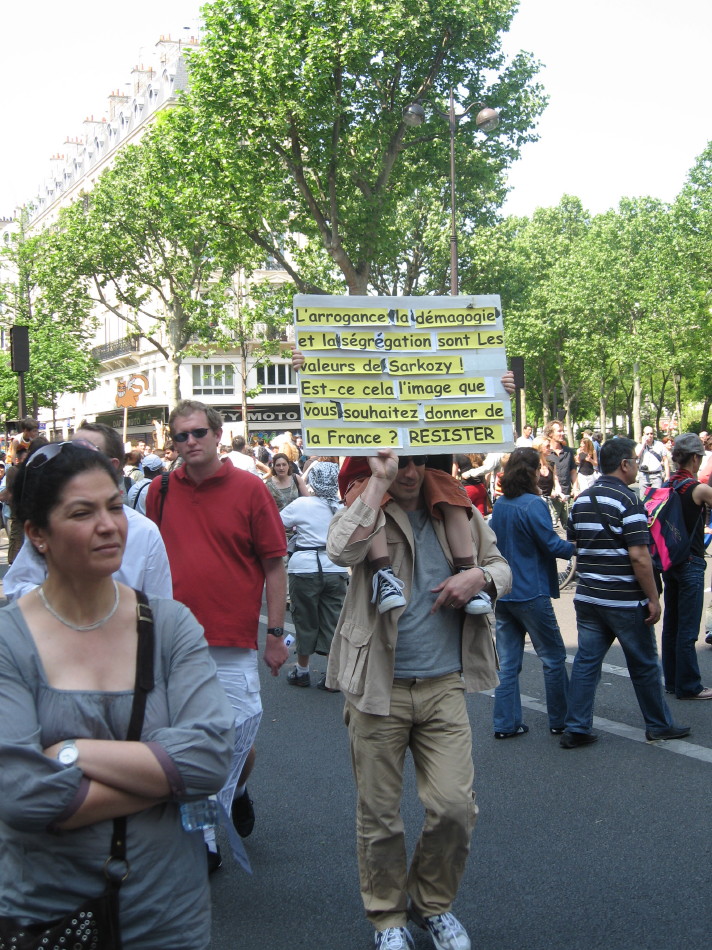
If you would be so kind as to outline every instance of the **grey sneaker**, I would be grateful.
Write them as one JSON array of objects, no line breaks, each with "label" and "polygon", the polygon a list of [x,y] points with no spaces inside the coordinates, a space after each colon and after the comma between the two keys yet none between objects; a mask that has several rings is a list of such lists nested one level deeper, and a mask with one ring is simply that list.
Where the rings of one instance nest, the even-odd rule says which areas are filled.
[{"label": "grey sneaker", "polygon": [[287,684],[302,687],[310,687],[310,672],[303,673],[299,672],[296,666],[286,675]]},{"label": "grey sneaker", "polygon": [[388,567],[375,572],[373,578],[373,594],[371,603],[377,603],[377,609],[381,614],[398,607],[406,606],[406,600],[402,592],[404,584],[393,572],[392,568]]},{"label": "grey sneaker", "polygon": [[469,600],[464,606],[465,613],[473,615],[480,615],[492,612],[492,604],[491,597],[483,591]]},{"label": "grey sneaker", "polygon": [[428,917],[422,917],[411,909],[411,918],[429,933],[437,950],[471,950],[471,943],[465,928],[453,914],[449,912]]},{"label": "grey sneaker", "polygon": [[374,938],[376,950],[414,950],[414,944],[412,936],[406,928],[402,927],[397,928],[393,927],[381,931],[377,931]]}]

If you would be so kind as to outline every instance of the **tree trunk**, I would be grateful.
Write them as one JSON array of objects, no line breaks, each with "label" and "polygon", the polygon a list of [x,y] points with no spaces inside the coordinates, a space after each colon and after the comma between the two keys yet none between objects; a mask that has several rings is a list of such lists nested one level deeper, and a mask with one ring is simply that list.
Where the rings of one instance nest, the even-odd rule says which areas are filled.
[{"label": "tree trunk", "polygon": [[599,381],[599,425],[605,442],[607,430],[607,418],[606,414],[607,410],[608,398],[605,394],[605,382],[602,377]]},{"label": "tree trunk", "polygon": [[703,405],[700,426],[700,431],[707,431],[709,423],[709,414],[712,398],[706,395]]},{"label": "tree trunk", "polygon": [[240,361],[241,393],[241,403],[243,430],[243,435],[246,441],[249,442],[248,430],[247,387],[247,380],[248,368],[246,348],[241,346]]},{"label": "tree trunk", "polygon": [[551,417],[549,404],[550,392],[546,383],[546,379],[544,365],[540,364],[540,374],[542,393],[542,404],[543,424],[545,425],[549,422]]},{"label": "tree trunk", "polygon": [[642,441],[641,404],[641,397],[642,389],[640,375],[640,365],[638,361],[634,361],[633,366],[632,419],[633,437],[637,444]]},{"label": "tree trunk", "polygon": [[170,353],[169,368],[170,381],[169,390],[171,394],[171,404],[169,408],[173,409],[181,400],[180,373],[181,357],[173,348]]}]

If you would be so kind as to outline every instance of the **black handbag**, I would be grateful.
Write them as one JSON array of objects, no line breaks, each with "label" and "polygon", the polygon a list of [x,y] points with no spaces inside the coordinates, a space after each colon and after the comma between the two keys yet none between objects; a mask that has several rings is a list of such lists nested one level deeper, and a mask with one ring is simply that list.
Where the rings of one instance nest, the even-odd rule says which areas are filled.
[{"label": "black handbag", "polygon": [[[102,895],[89,899],[77,908],[58,920],[24,926],[12,918],[0,917],[0,950],[122,950],[119,917],[119,890],[131,870],[126,855],[126,816],[114,819],[110,853],[104,866],[107,885]],[[152,612],[144,594],[137,591],[137,618],[138,640],[136,674],[133,702],[127,736],[127,741],[140,741],[147,695],[154,686],[154,634]]]}]

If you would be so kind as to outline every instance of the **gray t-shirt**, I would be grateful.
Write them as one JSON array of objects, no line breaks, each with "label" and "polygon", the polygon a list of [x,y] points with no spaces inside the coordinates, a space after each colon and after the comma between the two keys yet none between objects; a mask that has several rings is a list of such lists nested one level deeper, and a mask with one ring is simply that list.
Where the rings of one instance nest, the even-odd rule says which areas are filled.
[{"label": "gray t-shirt", "polygon": [[434,614],[429,613],[437,596],[431,589],[451,575],[451,568],[438,541],[427,510],[423,508],[407,513],[413,530],[415,551],[411,597],[398,622],[398,635],[395,657],[394,678],[431,678],[462,670],[461,643],[462,613],[444,607]]}]

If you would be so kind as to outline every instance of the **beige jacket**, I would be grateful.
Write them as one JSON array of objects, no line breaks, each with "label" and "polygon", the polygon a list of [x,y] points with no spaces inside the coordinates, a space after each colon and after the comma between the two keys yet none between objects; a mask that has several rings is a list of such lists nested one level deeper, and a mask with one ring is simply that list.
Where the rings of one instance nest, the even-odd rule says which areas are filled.
[{"label": "beige jacket", "polygon": [[[333,640],[328,662],[326,683],[331,688],[339,688],[350,703],[363,712],[388,716],[393,678],[398,619],[405,608],[399,608],[380,614],[372,602],[372,572],[366,560],[373,536],[384,526],[394,573],[405,583],[404,596],[409,600],[413,570],[413,535],[407,513],[393,500],[377,512],[370,508],[359,497],[351,507],[337,513],[331,523],[327,540],[327,553],[333,562],[353,569],[351,581]],[[471,616],[463,613],[462,666],[466,689],[470,691],[486,690],[498,686],[496,651],[494,645],[494,614]],[[511,573],[508,565],[497,549],[495,536],[475,509],[470,521],[476,564],[488,567],[500,597],[511,589]],[[452,567],[452,558],[442,522],[433,518],[433,525],[439,542]],[[357,526],[371,527],[374,532],[366,539],[349,544],[349,540]]]}]

